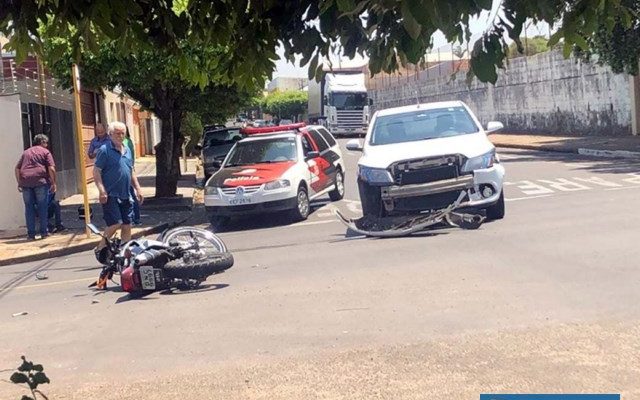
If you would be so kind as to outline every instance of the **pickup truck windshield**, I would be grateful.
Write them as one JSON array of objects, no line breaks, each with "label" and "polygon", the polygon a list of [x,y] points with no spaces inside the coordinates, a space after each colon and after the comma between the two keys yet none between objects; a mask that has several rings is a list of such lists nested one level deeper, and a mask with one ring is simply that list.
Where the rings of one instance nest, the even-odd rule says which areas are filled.
[{"label": "pickup truck windshield", "polygon": [[382,145],[407,142],[440,138],[475,133],[480,130],[464,107],[449,107],[444,108],[425,110],[418,110],[400,114],[377,117],[370,142],[371,145]]}]

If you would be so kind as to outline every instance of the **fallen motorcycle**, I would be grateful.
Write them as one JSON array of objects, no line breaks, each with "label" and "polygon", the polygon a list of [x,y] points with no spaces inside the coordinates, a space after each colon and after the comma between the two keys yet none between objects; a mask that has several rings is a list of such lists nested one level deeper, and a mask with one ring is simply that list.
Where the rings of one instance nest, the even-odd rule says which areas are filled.
[{"label": "fallen motorcycle", "polygon": [[118,238],[111,240],[103,235],[95,225],[88,224],[89,229],[106,240],[106,247],[96,252],[96,257],[103,267],[97,280],[89,286],[102,290],[107,289],[108,282],[113,280],[114,275],[120,275],[120,286],[125,292],[138,293],[175,288],[186,290],[195,289],[210,276],[223,272],[233,266],[234,260],[223,241],[213,233],[204,229],[193,227],[179,227],[165,231],[156,240],[144,239],[136,239],[124,243]]}]

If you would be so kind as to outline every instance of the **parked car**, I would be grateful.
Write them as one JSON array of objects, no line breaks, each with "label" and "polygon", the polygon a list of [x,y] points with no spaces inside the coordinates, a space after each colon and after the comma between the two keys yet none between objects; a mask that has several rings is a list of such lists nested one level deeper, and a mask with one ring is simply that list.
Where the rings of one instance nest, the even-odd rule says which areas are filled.
[{"label": "parked car", "polygon": [[290,119],[281,119],[280,121],[279,119],[278,125],[286,125],[293,124],[293,121]]},{"label": "parked car", "polygon": [[224,128],[222,129],[205,131],[202,142],[200,146],[202,163],[204,168],[205,180],[218,170],[224,159],[235,143],[245,137],[245,135],[240,128]]},{"label": "parked car", "polygon": [[211,124],[213,125],[208,125],[204,126],[203,131],[204,132],[222,129],[226,129],[224,128],[228,127],[224,124]]},{"label": "parked car", "polygon": [[340,148],[334,137],[323,126],[294,125],[246,129],[248,136],[235,144],[224,161],[220,169],[207,182],[205,188],[205,205],[214,226],[220,228],[233,217],[282,211],[287,211],[294,220],[303,220],[308,217],[310,210],[310,201],[327,194],[334,202],[344,197],[344,180],[345,166]]},{"label": "parked car", "polygon": [[257,119],[253,121],[252,124],[253,127],[263,127],[267,125],[267,123],[265,120],[261,119]]},{"label": "parked car", "polygon": [[409,214],[443,208],[455,202],[461,191],[466,190],[469,198],[460,206],[467,208],[486,211],[487,219],[502,219],[506,213],[503,190],[504,167],[500,163],[494,147],[485,134],[502,129],[503,125],[499,122],[489,122],[486,131],[467,105],[460,101],[423,104],[380,110],[374,114],[363,145],[357,138],[346,143],[349,151],[362,151],[363,155],[358,162],[358,186],[364,216],[380,217],[397,214]]}]

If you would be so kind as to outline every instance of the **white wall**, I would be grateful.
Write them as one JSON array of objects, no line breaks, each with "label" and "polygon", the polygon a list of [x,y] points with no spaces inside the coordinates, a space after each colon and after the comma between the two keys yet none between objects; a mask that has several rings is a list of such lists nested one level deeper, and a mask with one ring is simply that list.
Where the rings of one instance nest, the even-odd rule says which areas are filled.
[{"label": "white wall", "polygon": [[499,72],[499,78],[495,86],[474,81],[468,87],[464,72],[459,72],[453,81],[450,69],[446,69],[434,77],[424,73],[417,79],[399,79],[396,84],[382,89],[368,91],[374,101],[374,106],[379,109],[416,103],[416,94],[421,102],[452,100],[462,100],[472,108],[483,124],[493,120],[502,121],[508,131],[521,132],[593,135],[598,134],[631,135],[632,108],[631,89],[628,74],[614,74],[609,67],[580,62],[574,58],[565,59],[560,52],[551,51],[530,57],[522,57],[511,60],[506,70]]},{"label": "white wall", "polygon": [[14,172],[16,164],[23,150],[23,145],[21,119],[20,98],[20,94],[0,96],[0,137],[2,140],[2,146],[0,146],[0,188],[3,188],[2,201],[2,207],[0,207],[0,230],[14,230],[25,225],[23,200],[22,202],[22,196],[18,191]]}]

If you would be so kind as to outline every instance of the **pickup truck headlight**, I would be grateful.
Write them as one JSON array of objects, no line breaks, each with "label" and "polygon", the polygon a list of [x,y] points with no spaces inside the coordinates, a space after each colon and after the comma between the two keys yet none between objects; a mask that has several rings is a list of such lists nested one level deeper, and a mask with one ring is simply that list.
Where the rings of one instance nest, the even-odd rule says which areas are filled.
[{"label": "pickup truck headlight", "polygon": [[219,196],[218,187],[210,186],[205,186],[205,195],[215,196]]},{"label": "pickup truck headlight", "polygon": [[391,184],[393,181],[390,172],[384,169],[365,167],[367,166],[359,166],[358,174],[361,180],[370,184],[377,185]]},{"label": "pickup truck headlight", "polygon": [[273,190],[285,188],[290,187],[290,181],[285,179],[282,179],[278,180],[266,183],[264,187],[265,190]]},{"label": "pickup truck headlight", "polygon": [[494,164],[494,162],[497,162],[495,148],[489,152],[479,156],[468,159],[465,163],[462,168],[462,172],[471,172],[478,169],[484,169],[492,167]]}]

